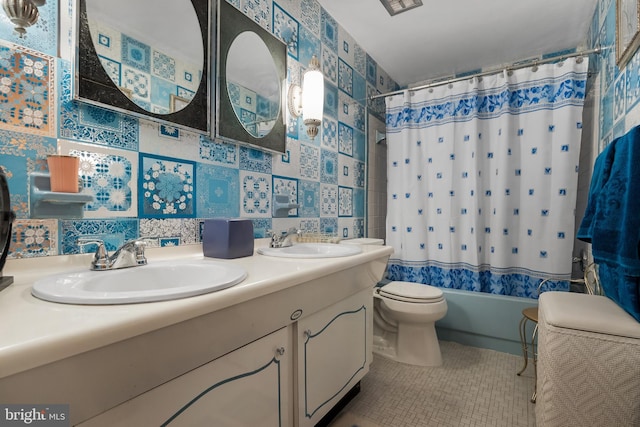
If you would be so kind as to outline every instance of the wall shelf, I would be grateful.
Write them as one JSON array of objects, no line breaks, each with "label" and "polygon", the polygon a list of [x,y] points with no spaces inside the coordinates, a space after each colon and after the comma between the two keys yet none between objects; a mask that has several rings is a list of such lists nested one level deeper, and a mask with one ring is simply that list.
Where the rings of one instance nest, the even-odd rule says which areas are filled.
[{"label": "wall shelf", "polygon": [[69,219],[74,219],[83,218],[83,208],[85,204],[94,201],[94,196],[89,194],[79,193],[64,193],[51,191],[50,180],[50,175],[47,173],[34,172],[29,175],[30,179],[29,183],[30,187],[29,203],[30,209],[30,217],[40,219],[46,218]]}]

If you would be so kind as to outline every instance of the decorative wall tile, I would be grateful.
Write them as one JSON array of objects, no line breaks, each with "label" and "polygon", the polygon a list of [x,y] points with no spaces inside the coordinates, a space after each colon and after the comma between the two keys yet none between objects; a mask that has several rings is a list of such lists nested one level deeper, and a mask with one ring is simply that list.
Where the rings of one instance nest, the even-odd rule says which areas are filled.
[{"label": "decorative wall tile", "polygon": [[354,133],[353,128],[339,121],[338,126],[338,151],[343,154],[353,156],[354,150]]},{"label": "decorative wall tile", "polygon": [[132,100],[140,105],[138,102],[139,100],[143,101],[150,102],[150,92],[151,88],[150,75],[146,73],[129,66],[123,65],[122,70],[121,85],[126,89],[132,90]]},{"label": "decorative wall tile", "polygon": [[319,60],[322,56],[322,45],[319,38],[317,37],[311,32],[302,26],[300,28],[299,53],[298,61],[305,67],[307,67],[314,54]]},{"label": "decorative wall tile", "polygon": [[[273,194],[285,194],[289,195],[289,202],[293,204],[298,204],[298,180],[296,179],[278,176],[273,175],[273,181],[272,186],[273,190]],[[298,216],[299,209],[290,209],[289,212],[289,216]]]},{"label": "decorative wall tile", "polygon": [[177,159],[160,157],[140,153],[140,172],[139,217],[146,218],[179,217],[195,217],[194,195],[196,185],[195,180],[195,162]]},{"label": "decorative wall tile", "polygon": [[616,123],[622,118],[626,112],[625,107],[625,89],[626,79],[624,73],[620,73],[616,79],[614,83],[614,100],[613,105],[614,123]]},{"label": "decorative wall tile", "polygon": [[195,244],[200,241],[198,223],[197,219],[175,218],[170,219],[140,219],[140,237],[148,237],[147,244],[151,247],[161,247],[174,246],[178,244],[184,245],[189,244]]},{"label": "decorative wall tile", "polygon": [[146,73],[151,73],[151,50],[150,46],[124,34],[123,33],[121,38],[122,48],[121,56],[122,63]]},{"label": "decorative wall tile", "polygon": [[329,15],[324,8],[321,8],[321,38],[322,42],[329,47],[335,52],[337,53],[338,47],[337,48],[338,40],[338,25],[334,18]]},{"label": "decorative wall tile", "polygon": [[150,95],[149,99],[151,103],[161,108],[168,113],[170,112],[170,105],[171,95],[175,95],[177,91],[177,86],[173,83],[161,78],[155,76],[151,76],[150,81]]},{"label": "decorative wall tile", "polygon": [[360,131],[356,129],[353,129],[353,157],[356,159],[364,162],[366,158],[366,137],[365,133]]},{"label": "decorative wall tile", "polygon": [[0,130],[0,165],[3,169],[8,180],[9,189],[11,196],[11,207],[18,218],[29,218],[28,189],[29,175],[32,171],[47,171],[46,160],[47,155],[57,153],[56,140],[53,138],[30,134]]},{"label": "decorative wall tile", "polygon": [[365,163],[354,159],[354,164],[353,173],[354,179],[353,186],[364,188],[366,183],[366,172]]},{"label": "decorative wall tile", "polygon": [[58,255],[58,239],[57,220],[53,219],[37,220],[18,219],[13,222],[10,249],[8,258],[25,258],[54,255]]},{"label": "decorative wall tile", "polygon": [[184,130],[180,130],[176,127],[168,125],[162,125],[141,119],[139,123],[139,151],[160,156],[196,161],[201,160],[200,155],[200,135],[195,133]]},{"label": "decorative wall tile", "polygon": [[340,58],[346,63],[352,67],[355,65],[355,49],[356,43],[352,36],[343,28],[339,25],[338,38],[338,53]]},{"label": "decorative wall tile", "polygon": [[365,75],[368,82],[375,87],[377,87],[377,64],[367,53],[366,58],[366,73]]},{"label": "decorative wall tile", "polygon": [[237,145],[228,143],[211,141],[210,139],[204,136],[200,136],[199,141],[199,151],[200,159],[218,165],[238,168],[239,162],[239,148]]},{"label": "decorative wall tile", "polygon": [[365,190],[362,188],[353,188],[353,217],[365,217]]},{"label": "decorative wall tile", "polygon": [[320,213],[320,183],[313,181],[300,180],[298,183],[298,192],[297,197],[300,207],[297,214],[301,217],[319,217]]},{"label": "decorative wall tile", "polygon": [[338,210],[338,185],[322,184],[321,182],[320,187],[320,217],[333,217],[337,216]]},{"label": "decorative wall tile", "polygon": [[240,9],[247,16],[266,30],[271,30],[271,0],[241,0]]},{"label": "decorative wall tile", "polygon": [[274,2],[273,15],[273,34],[287,45],[288,54],[294,59],[298,59],[299,49],[298,42],[299,44],[299,24],[295,19]]},{"label": "decorative wall tile", "polygon": [[272,172],[272,155],[269,153],[247,147],[240,147],[240,159],[239,166],[241,170],[249,170],[268,174]]},{"label": "decorative wall tile", "polygon": [[329,80],[335,84],[337,84],[338,80],[338,58],[335,52],[333,51],[324,44],[322,47],[322,71],[325,77],[325,78]]},{"label": "decorative wall tile", "polygon": [[312,33],[318,36],[320,36],[321,8],[317,0],[302,0],[300,3],[301,11],[301,15],[300,19],[301,23],[307,27]]},{"label": "decorative wall tile", "polygon": [[338,121],[343,123],[353,128],[354,122],[355,106],[360,104],[353,102],[353,98],[349,95],[342,91],[339,92],[338,107]]},{"label": "decorative wall tile", "polygon": [[339,235],[337,234],[338,224],[338,219],[336,218],[320,218],[320,231],[321,233],[325,233],[331,235]]},{"label": "decorative wall tile", "polygon": [[267,231],[273,229],[272,222],[272,218],[253,218],[252,220],[254,232],[254,238],[262,238],[269,237]]},{"label": "decorative wall tile", "polygon": [[626,79],[626,83],[625,112],[629,112],[637,103],[640,99],[640,55],[636,54],[632,58],[627,65],[626,69],[624,71]]},{"label": "decorative wall tile", "polygon": [[79,174],[83,185],[82,193],[94,195],[94,201],[86,204],[84,208],[84,218],[127,217],[137,217],[137,187],[138,157],[137,153],[87,144],[82,144],[63,140],[59,140],[58,145],[61,153],[80,157],[80,170]]},{"label": "decorative wall tile", "polygon": [[10,21],[6,14],[0,14],[0,39],[16,44],[22,45],[26,47],[43,53],[52,56],[56,56],[57,52],[57,47],[58,8],[58,1],[51,1],[38,8],[39,18],[35,25],[28,27],[26,36],[22,37],[14,30],[14,26]]},{"label": "decorative wall tile", "polygon": [[273,173],[282,176],[293,176],[291,177],[299,176],[300,170],[300,160],[301,156],[300,149],[300,142],[292,139],[288,139],[286,145],[286,153],[282,154],[274,154],[272,158],[273,163],[272,164]]},{"label": "decorative wall tile", "polygon": [[354,179],[355,171],[354,160],[352,157],[342,154],[338,154],[338,165],[337,170],[338,180],[338,184],[344,186],[354,186]]},{"label": "decorative wall tile", "polygon": [[353,65],[355,69],[360,75],[365,76],[366,74],[366,54],[364,50],[357,44],[356,44],[354,48],[354,63]]},{"label": "decorative wall tile", "polygon": [[70,63],[61,60],[58,64],[59,73],[58,78],[59,104],[60,114],[59,137],[136,151],[138,150],[138,123],[137,119],[112,111],[77,102],[72,100]]},{"label": "decorative wall tile", "polygon": [[350,66],[340,58],[338,61],[338,85],[339,89],[343,91],[347,94],[351,96],[353,93],[353,70],[351,66]]},{"label": "decorative wall tile", "polygon": [[364,133],[366,124],[366,116],[365,107],[358,103],[352,103],[351,107],[353,111],[353,126],[357,129]]},{"label": "decorative wall tile", "polygon": [[175,81],[176,65],[176,60],[163,53],[155,50],[153,50],[153,74],[166,80]]},{"label": "decorative wall tile", "polygon": [[197,166],[197,180],[198,184],[197,205],[197,210],[199,218],[230,217],[238,217],[240,214],[240,186],[239,173],[238,169],[199,163]]},{"label": "decorative wall tile", "polygon": [[17,46],[10,47],[5,45],[0,45],[0,129],[12,130],[47,136],[55,136],[55,63],[53,57],[28,49]]},{"label": "decorative wall tile", "polygon": [[246,217],[271,217],[271,202],[272,196],[271,175],[249,171],[240,171],[241,212],[241,216]]},{"label": "decorative wall tile", "polygon": [[343,187],[339,186],[338,189],[338,217],[353,216],[353,189],[348,187]]},{"label": "decorative wall tile", "polygon": [[314,234],[320,233],[320,219],[318,218],[314,218],[312,219],[301,219],[300,222],[300,228],[303,232],[308,233],[316,233]]},{"label": "decorative wall tile", "polygon": [[121,63],[105,57],[99,55],[100,61],[104,70],[111,79],[116,85],[121,86]]},{"label": "decorative wall tile", "polygon": [[326,116],[324,116],[322,123],[322,147],[329,149],[333,151],[337,151],[338,147],[338,139],[337,122],[334,120]]},{"label": "decorative wall tile", "polygon": [[338,94],[338,90],[336,86],[330,83],[325,79],[325,88],[324,93],[325,97],[324,108],[324,114],[334,119],[338,120],[338,103],[339,99]]},{"label": "decorative wall tile", "polygon": [[83,252],[78,245],[77,241],[79,237],[97,239],[103,241],[108,251],[113,251],[120,247],[126,241],[139,237],[138,230],[138,219],[87,219],[85,220],[59,220],[60,234],[60,253],[67,255],[83,253],[93,253],[96,249],[96,245],[85,245]]},{"label": "decorative wall tile", "polygon": [[362,105],[366,105],[367,87],[365,78],[360,75],[359,72],[353,72],[353,99]]},{"label": "decorative wall tile", "polygon": [[321,165],[320,182],[324,183],[333,184],[337,184],[338,180],[337,167],[338,169],[338,154],[329,150],[321,149]]},{"label": "decorative wall tile", "polygon": [[320,178],[320,149],[304,143],[300,145],[300,176],[306,178],[317,180]]}]

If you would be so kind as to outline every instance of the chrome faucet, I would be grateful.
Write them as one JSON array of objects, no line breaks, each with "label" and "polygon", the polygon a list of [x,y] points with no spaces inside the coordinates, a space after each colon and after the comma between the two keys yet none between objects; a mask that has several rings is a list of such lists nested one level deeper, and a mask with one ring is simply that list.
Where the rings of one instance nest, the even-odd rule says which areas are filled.
[{"label": "chrome faucet", "polygon": [[271,235],[271,239],[270,246],[272,248],[280,248],[292,246],[292,243],[290,237],[295,234],[295,235],[299,236],[302,234],[302,230],[296,229],[294,226],[287,231],[279,234],[272,231],[268,231]]},{"label": "chrome faucet", "polygon": [[134,239],[126,242],[110,256],[107,251],[103,241],[99,239],[87,238],[79,238],[77,242],[79,246],[83,247],[90,244],[95,244],[98,246],[91,264],[91,270],[103,271],[146,265],[147,261],[145,257],[144,250],[147,244],[144,239]]}]

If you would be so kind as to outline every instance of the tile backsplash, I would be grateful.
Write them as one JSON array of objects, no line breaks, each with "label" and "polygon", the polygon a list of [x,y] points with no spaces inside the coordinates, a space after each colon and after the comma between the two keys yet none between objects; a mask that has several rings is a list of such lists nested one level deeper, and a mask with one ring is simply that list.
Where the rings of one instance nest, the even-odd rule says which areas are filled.
[{"label": "tile backsplash", "polygon": [[[78,236],[103,239],[108,249],[113,250],[127,240],[141,236],[154,238],[150,245],[168,246],[200,243],[203,219],[218,217],[244,217],[252,220],[256,237],[264,237],[267,230],[283,230],[294,225],[311,232],[332,233],[344,238],[364,236],[365,219],[366,103],[369,95],[394,90],[398,87],[348,33],[314,0],[282,0],[228,1],[288,45],[288,81],[298,83],[312,55],[320,57],[325,78],[325,111],[320,133],[315,140],[308,139],[301,119],[289,119],[286,154],[274,154],[239,145],[218,141],[174,127],[156,123],[75,101],[72,92],[73,61],[68,53],[75,44],[65,26],[72,18],[76,1],[64,0],[60,2],[49,1],[40,10],[40,21],[28,29],[25,39],[18,38],[7,17],[0,12],[0,164],[9,180],[12,208],[16,213],[9,258],[79,253]],[[57,152],[79,156],[83,191],[93,195],[95,200],[85,206],[83,219],[30,219],[28,174],[46,170],[46,156]],[[271,218],[271,197],[274,192],[288,192],[292,201],[301,205],[287,218]],[[150,67],[148,79],[169,78],[166,67]],[[380,102],[368,110],[382,117]],[[110,58],[108,67],[117,66],[118,58]],[[163,53],[153,51],[151,55],[166,57]],[[113,30],[110,37],[120,36]]]}]

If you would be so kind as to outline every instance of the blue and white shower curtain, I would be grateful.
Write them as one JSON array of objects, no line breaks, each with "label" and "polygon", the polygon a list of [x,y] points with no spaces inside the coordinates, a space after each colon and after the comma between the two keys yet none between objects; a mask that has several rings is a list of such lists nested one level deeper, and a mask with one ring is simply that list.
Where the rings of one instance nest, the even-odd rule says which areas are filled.
[{"label": "blue and white shower curtain", "polygon": [[548,278],[543,290],[568,290],[571,271],[579,156],[582,127],[582,115],[588,66],[586,58],[511,71],[387,97],[386,125],[388,152],[387,244],[394,247],[388,270],[390,280],[404,280],[443,287],[515,296],[537,298],[539,283]]}]

